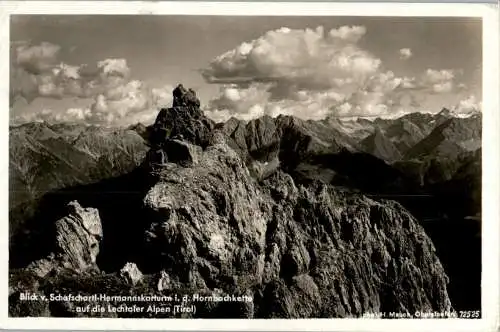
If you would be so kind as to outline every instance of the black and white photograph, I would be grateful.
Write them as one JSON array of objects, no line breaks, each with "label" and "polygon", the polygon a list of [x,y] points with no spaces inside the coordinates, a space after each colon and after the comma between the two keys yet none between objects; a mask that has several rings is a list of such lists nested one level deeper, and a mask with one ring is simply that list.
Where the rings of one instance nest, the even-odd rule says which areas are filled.
[{"label": "black and white photograph", "polygon": [[483,53],[483,19],[479,17],[416,16],[299,15],[87,15],[30,14],[10,16],[8,182],[8,317],[294,319],[298,318],[435,319],[482,319],[482,224],[499,220],[485,220],[482,211]]}]

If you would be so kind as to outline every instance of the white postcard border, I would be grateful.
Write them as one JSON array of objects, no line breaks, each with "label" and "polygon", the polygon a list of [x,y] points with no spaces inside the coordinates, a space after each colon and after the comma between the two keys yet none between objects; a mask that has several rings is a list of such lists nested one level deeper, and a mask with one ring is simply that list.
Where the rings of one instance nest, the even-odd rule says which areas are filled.
[{"label": "white postcard border", "polygon": [[[10,16],[18,14],[116,14],[139,15],[147,14],[158,15],[225,15],[310,16],[436,16],[459,17],[483,17],[483,180],[482,195],[483,199],[482,258],[482,319],[476,320],[449,319],[395,320],[361,319],[288,319],[284,320],[240,319],[166,319],[54,318],[8,318],[8,309],[8,137],[9,111],[0,112],[0,120],[3,138],[0,142],[0,151],[4,157],[0,163],[0,184],[4,194],[0,196],[1,225],[0,252],[4,273],[0,273],[0,327],[10,329],[29,329],[72,330],[83,329],[188,330],[223,331],[242,330],[267,331],[271,330],[288,331],[308,330],[313,331],[345,330],[368,331],[497,331],[499,324],[499,234],[500,201],[499,188],[500,153],[499,124],[499,40],[498,7],[490,4],[411,3],[333,3],[193,2],[187,2],[91,1],[3,1],[0,10],[0,32],[1,36],[0,57],[0,69],[6,78],[9,70],[9,52]],[[4,78],[0,83],[0,98],[7,109],[9,94],[9,80]]]}]

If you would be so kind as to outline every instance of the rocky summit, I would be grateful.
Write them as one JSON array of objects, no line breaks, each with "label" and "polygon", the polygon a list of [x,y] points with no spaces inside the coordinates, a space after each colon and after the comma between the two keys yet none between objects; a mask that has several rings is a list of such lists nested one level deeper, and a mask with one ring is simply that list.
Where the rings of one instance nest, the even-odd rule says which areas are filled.
[{"label": "rocky summit", "polygon": [[[454,307],[447,290],[449,279],[431,239],[417,219],[400,203],[362,194],[359,189],[369,187],[358,170],[360,159],[371,165],[386,164],[360,150],[359,145],[343,131],[330,129],[325,121],[316,123],[288,117],[264,117],[247,123],[234,119],[217,125],[203,115],[195,92],[180,85],[173,91],[174,100],[171,108],[161,110],[154,124],[146,130],[150,148],[141,166],[129,177],[120,180],[119,188],[128,188],[133,193],[122,206],[125,194],[112,196],[114,187],[94,187],[111,196],[105,200],[88,195],[80,203],[72,202],[61,216],[53,221],[55,232],[44,233],[42,241],[54,243],[54,248],[30,265],[12,268],[10,282],[10,316],[27,316],[172,317],[168,312],[109,311],[105,313],[78,313],[70,300],[53,303],[18,301],[21,292],[125,295],[187,295],[195,300],[196,312],[187,310],[175,317],[313,318],[360,317],[371,313],[390,312],[413,315],[417,311],[449,312]],[[91,303],[120,305],[117,301],[95,298]],[[230,301],[202,301],[207,298],[245,299]],[[68,190],[65,199],[75,199]],[[50,200],[51,206],[64,200]],[[103,261],[98,257],[113,257]]]},{"label": "rocky summit", "polygon": [[199,107],[201,103],[192,89],[187,90],[180,84],[173,90],[173,107],[165,109],[161,109],[152,128],[150,143],[155,147],[161,146],[165,139],[170,138],[178,138],[197,145],[205,146],[207,143],[208,136],[214,125],[213,121],[204,116]]}]

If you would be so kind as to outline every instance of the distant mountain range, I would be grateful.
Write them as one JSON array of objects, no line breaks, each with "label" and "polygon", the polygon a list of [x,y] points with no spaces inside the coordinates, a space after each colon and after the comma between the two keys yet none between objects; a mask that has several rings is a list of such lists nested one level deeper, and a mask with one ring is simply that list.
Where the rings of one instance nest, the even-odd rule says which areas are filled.
[{"label": "distant mountain range", "polygon": [[[276,118],[264,117],[247,122],[233,119],[218,125],[233,141],[233,146],[253,162],[251,169],[266,174],[262,163],[267,163],[265,168],[278,167],[277,159],[279,154],[280,166],[305,178],[316,177],[328,182],[342,183],[350,173],[355,183],[364,178],[368,181],[375,180],[371,173],[366,173],[367,163],[379,170],[379,180],[372,185],[388,186],[387,174],[398,177],[398,172],[420,185],[450,180],[462,164],[461,160],[481,148],[481,115],[477,114],[466,118],[460,118],[444,108],[439,114],[412,113],[396,119],[368,119],[344,120],[330,118],[320,121],[307,121],[287,116],[280,116]],[[49,191],[79,184],[85,184],[128,173],[142,162],[146,153],[150,127],[140,124],[121,129],[71,124],[29,123],[10,127],[10,209],[14,210],[23,203],[33,201]],[[337,155],[342,155],[342,162],[333,162]],[[359,162],[365,163],[357,173]]]}]

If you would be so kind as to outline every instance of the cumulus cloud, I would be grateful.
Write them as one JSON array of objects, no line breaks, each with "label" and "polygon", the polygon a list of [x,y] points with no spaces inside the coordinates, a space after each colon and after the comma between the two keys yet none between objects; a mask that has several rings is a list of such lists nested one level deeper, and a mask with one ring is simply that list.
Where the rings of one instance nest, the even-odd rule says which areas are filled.
[{"label": "cumulus cloud", "polygon": [[433,87],[433,91],[437,93],[444,93],[451,92],[453,88],[453,83],[450,81],[446,81],[448,82],[438,83],[434,84]]},{"label": "cumulus cloud", "polygon": [[174,88],[173,86],[169,85],[165,85],[165,86],[157,88],[152,88],[151,91],[152,104],[159,107],[168,107],[172,105],[173,99],[172,92]]},{"label": "cumulus cloud", "polygon": [[399,50],[400,57],[402,60],[406,60],[412,57],[412,52],[410,48],[403,48]]},{"label": "cumulus cloud", "polygon": [[15,123],[30,122],[37,122],[44,121],[48,123],[55,123],[64,122],[111,126],[124,126],[139,122],[146,124],[154,122],[159,108],[171,105],[173,87],[168,85],[160,88],[150,88],[142,82],[137,80],[132,80],[125,84],[106,91],[96,96],[90,106],[85,108],[71,108],[61,111],[62,110],[43,109],[39,111],[20,115],[11,120]]},{"label": "cumulus cloud", "polygon": [[134,80],[127,83],[127,84],[108,90],[103,94],[98,95],[91,107],[92,113],[100,119],[104,119],[109,123],[122,119],[131,113],[139,112],[149,107],[151,99],[148,94],[149,92],[144,86],[142,82]]},{"label": "cumulus cloud", "polygon": [[428,69],[426,70],[424,79],[425,79],[431,83],[437,83],[439,82],[452,80],[455,76],[454,72],[451,70],[445,70],[447,69],[440,70]]},{"label": "cumulus cloud", "polygon": [[39,95],[38,90],[38,85],[37,81],[36,76],[24,70],[11,66],[10,71],[10,89],[9,93],[10,101],[11,106],[17,98],[22,98],[29,102],[31,101]]},{"label": "cumulus cloud", "polygon": [[454,113],[461,115],[469,115],[481,112],[482,108],[482,102],[481,102],[473,95],[471,95],[466,98],[462,100],[459,101],[457,105],[453,108]]},{"label": "cumulus cloud", "polygon": [[24,42],[13,43],[14,57],[15,61],[11,65],[11,83],[10,88],[11,106],[16,99],[22,96],[28,103],[38,97],[53,98],[59,99],[68,97],[89,98],[94,100],[87,108],[71,108],[64,111],[47,109],[17,117],[12,121],[82,122],[93,124],[114,125],[124,125],[137,122],[152,123],[158,112],[158,108],[171,105],[173,86],[150,88],[144,82],[131,79],[131,72],[126,60],[117,58],[105,59],[94,64],[71,65],[59,61],[58,56],[61,47],[48,43],[42,43],[38,45],[30,45]]},{"label": "cumulus cloud", "polygon": [[92,111],[88,108],[71,108],[64,111],[56,111],[52,109],[45,108],[37,112],[34,112],[22,114],[15,117],[12,121],[14,123],[37,122],[46,122],[50,123],[67,122],[83,122],[90,117]]},{"label": "cumulus cloud", "polygon": [[413,77],[406,77],[406,76],[401,78],[401,87],[405,89],[412,89],[416,87],[416,79]]},{"label": "cumulus cloud", "polygon": [[[320,27],[305,30],[284,28],[268,32],[253,41],[245,42],[213,59],[207,68],[202,73],[208,83],[226,83],[219,96],[210,101],[208,114],[216,119],[232,116],[243,119],[249,117],[249,113],[258,114],[255,109],[269,115],[289,114],[308,119],[316,119],[323,118],[351,100],[360,98],[355,93],[361,90],[369,95],[363,98],[368,112],[373,112],[374,106],[369,101],[377,101],[377,105],[383,102],[383,94],[410,86],[411,78],[398,78],[391,72],[382,72],[380,59],[358,46],[358,42],[366,33],[366,28],[362,26],[343,26],[326,32]],[[346,110],[345,105],[339,109]]]},{"label": "cumulus cloud", "polygon": [[38,45],[31,45],[26,42],[20,41],[14,45],[18,45],[15,49],[15,63],[20,67],[24,69],[31,74],[37,75],[51,70],[52,66],[56,63],[60,50],[60,46],[47,42],[43,42]]},{"label": "cumulus cloud", "polygon": [[[381,60],[361,47],[359,42],[366,34],[366,28],[362,26],[343,26],[326,32],[322,26],[313,29],[296,29],[282,28],[268,32],[255,40],[243,42],[238,46],[214,58],[202,72],[207,83],[223,84],[220,94],[209,102],[208,115],[219,121],[225,120],[232,116],[243,119],[262,113],[271,115],[288,114],[307,119],[318,119],[329,115],[344,116],[373,116],[401,112],[401,108],[414,108],[419,106],[417,95],[424,93],[450,93],[455,87],[456,73],[452,70],[441,70],[429,69],[417,77],[398,76],[393,72],[383,68]],[[403,48],[398,51],[403,59],[409,59],[412,55],[411,49]]]},{"label": "cumulus cloud", "polygon": [[446,93],[451,92],[454,88],[454,82],[456,75],[455,71],[449,69],[437,70],[431,69],[427,69],[423,76],[421,80],[421,87],[430,89],[433,93]]},{"label": "cumulus cloud", "polygon": [[[359,85],[354,89],[346,89],[342,82],[336,87],[324,90],[290,89],[276,83],[256,83],[241,87],[235,84],[223,86],[218,97],[210,100],[206,114],[216,121],[224,121],[231,117],[235,117],[244,120],[255,118],[257,114],[266,114],[272,116],[276,116],[280,114],[296,116],[300,118],[317,120],[322,119],[330,115],[334,115],[339,117],[362,116],[370,117],[380,115],[385,115],[393,111],[396,107],[405,105],[414,107],[417,102],[412,96],[412,90],[415,84],[413,79],[406,77],[399,77],[390,71],[377,73],[366,79],[363,85]],[[273,91],[277,86],[287,93],[282,93],[280,98],[271,98],[277,94]],[[255,112],[255,108],[260,109],[260,113]]]},{"label": "cumulus cloud", "polygon": [[354,43],[355,43],[361,39],[366,33],[366,28],[363,26],[343,26],[336,29],[334,29],[330,30],[329,35],[334,38],[336,38]]},{"label": "cumulus cloud", "polygon": [[101,70],[103,74],[108,75],[117,75],[122,77],[126,77],[130,72],[130,70],[125,59],[105,59],[107,60],[100,61],[98,62],[97,67]]},{"label": "cumulus cloud", "polygon": [[[254,84],[246,88],[240,88],[236,85],[230,85],[222,87],[218,97],[213,99],[209,103],[210,109],[221,110],[234,113],[234,116],[238,118],[246,117],[252,107],[262,107],[266,103],[270,96],[267,85],[263,84]],[[210,110],[208,112],[210,116]]]},{"label": "cumulus cloud", "polygon": [[92,123],[100,123],[122,125],[139,122],[145,123],[149,123],[153,122],[158,113],[158,109],[162,107],[171,105],[173,87],[168,85],[161,88],[150,88],[142,82],[137,80],[133,80],[125,84],[109,90],[104,93],[97,96],[94,102],[91,106],[91,117],[87,120]]},{"label": "cumulus cloud", "polygon": [[203,75],[208,82],[217,83],[231,83],[238,84],[251,82],[276,83],[280,86],[291,86],[297,89],[327,89],[337,85],[343,79],[362,81],[377,71],[382,61],[355,44],[366,32],[365,27],[341,27],[325,33],[323,27],[319,27],[314,30],[310,29],[303,30],[283,28],[268,32],[259,38],[249,42],[245,42],[233,49],[215,58],[203,72]]},{"label": "cumulus cloud", "polygon": [[231,117],[233,117],[243,120],[249,120],[266,114],[272,116],[283,114],[293,115],[301,118],[314,119],[322,119],[330,112],[329,108],[333,105],[338,104],[346,98],[346,95],[332,90],[323,90],[319,91],[311,90],[289,90],[283,98],[272,98],[273,94],[273,90],[278,85],[266,83],[254,83],[245,87],[240,87],[234,84],[221,87],[220,95],[210,101],[205,112],[207,115],[216,121],[224,121]]},{"label": "cumulus cloud", "polygon": [[71,65],[59,61],[60,46],[45,42],[35,45],[20,41],[12,43],[11,84],[10,92],[11,106],[19,96],[30,102],[37,97],[56,98],[61,98],[69,96],[86,98],[93,97],[109,89],[126,83],[129,79],[130,70],[125,59],[106,59],[93,65]]}]

